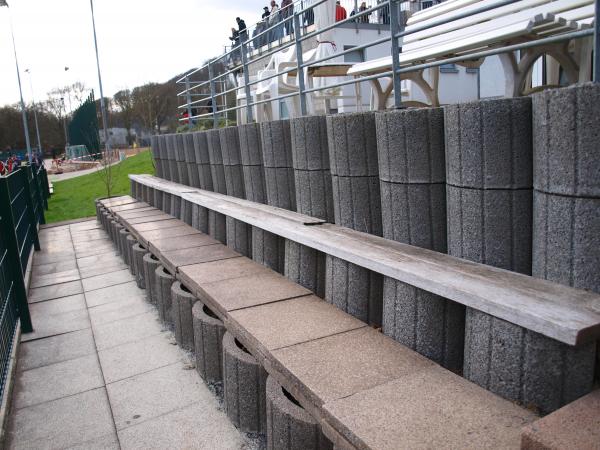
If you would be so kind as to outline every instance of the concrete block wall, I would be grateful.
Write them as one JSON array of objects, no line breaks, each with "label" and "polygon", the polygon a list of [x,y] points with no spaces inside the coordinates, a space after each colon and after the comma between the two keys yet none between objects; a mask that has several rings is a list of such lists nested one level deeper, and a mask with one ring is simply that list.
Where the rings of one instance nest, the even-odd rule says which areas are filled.
[{"label": "concrete block wall", "polygon": [[[225,173],[223,165],[223,159],[220,140],[219,129],[214,129],[206,132],[213,190],[215,192],[223,194],[227,194],[227,190],[225,180]],[[226,225],[225,216],[221,214],[209,211],[208,216],[209,235],[223,243],[226,243]]]},{"label": "concrete block wall", "polygon": [[[380,236],[382,232],[381,203],[379,181],[375,113],[363,113],[343,114],[327,117],[327,129],[330,167],[333,191],[334,218],[337,225]],[[382,298],[383,280],[382,276],[334,257],[326,256],[326,286],[325,299],[361,320],[376,326],[382,324]]]},{"label": "concrete block wall", "polygon": [[[444,133],[444,113],[442,108],[424,108],[381,113],[376,115],[377,142],[382,211],[382,229],[384,238],[443,253],[447,253],[445,148]],[[451,370],[458,371],[462,370],[464,331],[464,306],[390,278],[384,277],[382,330],[385,334]]]},{"label": "concrete block wall", "polygon": [[178,174],[179,183],[186,185],[190,185],[190,181],[188,175],[188,170],[186,162],[185,146],[184,139],[184,135],[178,132],[175,136],[176,155]]},{"label": "concrete block wall", "polygon": [[194,153],[195,155],[194,160],[197,168],[199,183],[199,188],[206,190],[213,191],[213,185],[210,161],[208,142],[206,132],[194,132],[192,136],[194,147]]},{"label": "concrete block wall", "polygon": [[160,153],[159,142],[161,137],[160,135],[151,136],[151,149],[153,161],[155,168],[156,176],[163,178],[162,163]]},{"label": "concrete block wall", "polygon": [[199,176],[195,160],[196,157],[195,152],[194,139],[192,133],[186,133],[182,135],[183,139],[185,161],[187,169],[188,178],[189,186],[196,188],[200,188],[200,183]]}]

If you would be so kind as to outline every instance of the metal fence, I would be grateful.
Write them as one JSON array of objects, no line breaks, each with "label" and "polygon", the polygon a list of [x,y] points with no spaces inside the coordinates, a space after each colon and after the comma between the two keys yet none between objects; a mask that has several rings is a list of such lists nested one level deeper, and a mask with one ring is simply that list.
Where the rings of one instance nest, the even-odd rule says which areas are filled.
[{"label": "metal fence", "polygon": [[[187,115],[179,121],[188,121],[191,128],[193,119],[212,119],[214,128],[219,127],[218,115],[246,108],[247,122],[253,122],[253,107],[265,103],[275,102],[298,96],[301,116],[307,114],[307,94],[383,78],[392,78],[395,108],[402,108],[401,87],[402,75],[406,73],[451,64],[542,46],[593,36],[593,82],[600,82],[600,24],[595,19],[593,27],[507,45],[498,44],[490,48],[465,52],[457,56],[438,58],[433,61],[419,62],[401,66],[400,59],[402,48],[399,39],[414,33],[420,32],[477,14],[517,2],[522,0],[509,0],[493,2],[481,2],[481,6],[462,13],[405,29],[402,11],[412,11],[415,3],[404,0],[371,0],[378,4],[354,12],[345,19],[336,21],[318,30],[307,24],[314,25],[314,9],[328,0],[304,0],[295,2],[293,12],[273,25],[264,28],[259,32],[254,28],[233,47],[220,56],[213,59],[203,66],[189,72],[176,82],[186,87],[177,95],[185,100],[178,108],[186,110]],[[310,67],[327,62],[353,52],[364,50],[385,43],[391,43],[392,69],[366,76],[361,76],[331,84],[307,88],[305,71]],[[343,25],[363,22],[370,23],[373,21],[389,28],[390,35],[304,63],[302,43]],[[290,47],[296,47],[296,66],[270,74],[258,80],[250,81],[249,66]],[[298,73],[297,91],[262,100],[252,100],[251,89],[253,85],[290,73]],[[246,104],[220,108],[216,107],[218,98],[240,90],[245,92]],[[215,83],[237,73],[243,73],[243,84],[225,90],[217,95]],[[219,74],[214,74],[214,64],[221,61],[229,62],[229,70]],[[273,40],[269,37],[267,49],[256,44],[275,33],[278,37],[272,49]],[[209,80],[193,80],[194,75],[208,68]],[[206,113],[194,114],[198,105],[206,102],[211,106]],[[420,2],[420,8],[432,7],[438,1]],[[596,18],[598,14],[600,0],[594,0]],[[292,29],[288,36],[282,36],[281,30]],[[345,3],[357,4],[352,0],[346,0]]]},{"label": "metal fence", "polygon": [[47,207],[47,200],[49,196],[47,173],[43,166],[24,166],[6,176],[0,176],[0,400],[3,396],[12,347],[18,319],[21,323],[22,332],[32,332],[32,325],[28,306],[25,282],[25,274],[29,257],[33,248],[39,251],[38,225],[44,223],[44,211]]}]

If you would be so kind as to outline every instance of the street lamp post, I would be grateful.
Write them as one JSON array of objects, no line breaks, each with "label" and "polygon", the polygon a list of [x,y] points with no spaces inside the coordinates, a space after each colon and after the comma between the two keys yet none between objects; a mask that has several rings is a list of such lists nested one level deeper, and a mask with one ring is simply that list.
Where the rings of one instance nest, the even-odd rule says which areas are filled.
[{"label": "street lamp post", "polygon": [[63,124],[65,139],[65,151],[66,153],[68,146],[69,148],[69,140],[66,121],[67,121],[67,114],[66,107],[64,99],[64,97],[60,98],[62,104],[62,108],[64,112],[63,120]]},{"label": "street lamp post", "polygon": [[25,72],[29,74],[29,79],[31,91],[34,116],[36,131],[38,151],[40,152],[40,157],[43,159],[41,143],[37,114],[37,110],[36,106],[34,93],[33,88],[31,69],[26,69]]},{"label": "street lamp post", "polygon": [[[21,81],[16,48],[13,25],[12,24],[12,20],[9,12],[9,20],[11,32],[17,74],[19,90],[20,94],[20,100],[22,111],[22,117],[25,137],[27,150],[28,158],[29,163],[31,164],[32,160],[31,143],[30,145],[29,131],[27,121],[26,111],[22,92]],[[9,7],[9,6],[6,0],[0,0],[0,7]]]}]

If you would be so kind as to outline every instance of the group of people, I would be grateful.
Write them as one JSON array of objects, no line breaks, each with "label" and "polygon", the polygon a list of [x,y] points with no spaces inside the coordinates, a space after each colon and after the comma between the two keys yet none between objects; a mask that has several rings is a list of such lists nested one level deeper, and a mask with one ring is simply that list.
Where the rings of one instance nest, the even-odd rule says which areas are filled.
[{"label": "group of people", "polygon": [[5,176],[16,170],[20,167],[21,163],[21,159],[16,155],[9,153],[8,159],[4,160],[0,160],[0,176]]},{"label": "group of people", "polygon": [[[389,16],[390,17],[389,5],[377,10],[378,23],[385,24],[390,24]],[[336,22],[342,21],[347,19],[347,10],[342,6],[340,1],[336,2],[335,18]],[[366,2],[363,1],[358,8],[353,9],[350,15],[351,17],[368,10],[372,6],[367,6]],[[370,23],[370,18],[372,13],[367,13],[353,20],[353,22],[360,23]],[[378,5],[385,0],[377,0]]]}]

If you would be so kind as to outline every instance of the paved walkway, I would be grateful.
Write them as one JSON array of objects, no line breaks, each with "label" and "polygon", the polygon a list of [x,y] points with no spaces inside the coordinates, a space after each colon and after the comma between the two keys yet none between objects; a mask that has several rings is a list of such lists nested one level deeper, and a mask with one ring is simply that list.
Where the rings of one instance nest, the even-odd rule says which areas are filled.
[{"label": "paved walkway", "polygon": [[40,231],[42,251],[35,254],[29,301],[35,332],[22,336],[13,402],[8,448],[15,449],[249,449],[259,444],[236,430],[223,412],[217,399],[198,376],[188,356],[176,346],[172,334],[159,325],[156,311],[145,299],[145,291],[139,290],[105,232],[92,220]]}]

